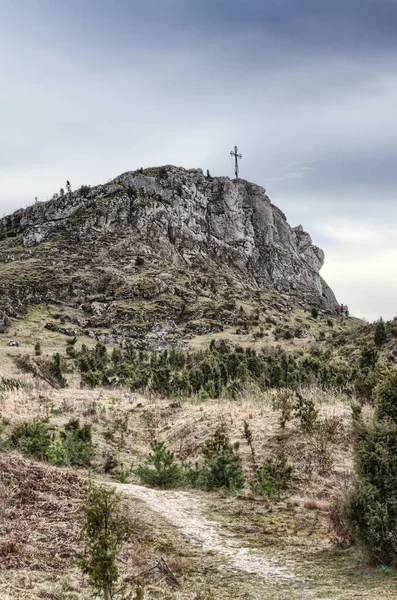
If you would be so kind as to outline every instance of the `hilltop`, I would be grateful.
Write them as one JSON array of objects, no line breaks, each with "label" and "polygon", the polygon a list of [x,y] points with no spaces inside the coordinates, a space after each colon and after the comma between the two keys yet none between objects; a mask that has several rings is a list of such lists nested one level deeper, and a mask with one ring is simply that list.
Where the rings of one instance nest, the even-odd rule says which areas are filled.
[{"label": "hilltop", "polygon": [[137,346],[154,348],[159,337],[171,347],[187,347],[191,329],[211,333],[234,321],[229,314],[236,300],[267,298],[276,309],[288,311],[294,306],[332,312],[336,302],[334,294],[319,274],[324,258],[324,252],[312,244],[311,237],[299,226],[292,229],[281,211],[272,204],[263,188],[243,180],[236,182],[224,177],[204,177],[200,169],[187,170],[171,166],[127,172],[106,184],[55,195],[51,200],[22,209],[0,220],[0,310],[4,317],[19,317],[32,305],[58,304],[69,309],[67,319],[73,321],[70,329],[109,342],[132,342]]}]

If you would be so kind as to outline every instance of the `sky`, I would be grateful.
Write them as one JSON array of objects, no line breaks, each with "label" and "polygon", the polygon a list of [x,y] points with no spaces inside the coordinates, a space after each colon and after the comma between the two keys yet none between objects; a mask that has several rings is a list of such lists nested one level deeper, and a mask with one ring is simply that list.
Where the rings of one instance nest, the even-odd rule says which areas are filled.
[{"label": "sky", "polygon": [[372,320],[397,316],[397,0],[111,0],[0,0],[0,216],[52,196],[69,180],[74,188],[106,182],[121,173],[143,167],[173,164],[187,168],[200,167],[214,175],[233,177],[233,160],[229,154],[236,143],[243,156],[240,167],[240,177],[264,186],[273,203],[283,210],[291,226],[302,224],[326,256],[322,274],[338,297],[356,317]]}]

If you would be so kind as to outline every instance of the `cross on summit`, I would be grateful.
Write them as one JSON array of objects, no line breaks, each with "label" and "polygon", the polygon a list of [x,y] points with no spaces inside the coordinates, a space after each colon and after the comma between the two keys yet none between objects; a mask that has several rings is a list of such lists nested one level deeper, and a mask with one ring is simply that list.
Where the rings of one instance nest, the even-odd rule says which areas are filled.
[{"label": "cross on summit", "polygon": [[235,173],[236,181],[238,181],[238,176],[239,170],[238,163],[238,159],[242,159],[242,155],[239,153],[238,152],[238,148],[239,147],[235,146],[233,151],[230,152],[230,155],[235,157]]}]

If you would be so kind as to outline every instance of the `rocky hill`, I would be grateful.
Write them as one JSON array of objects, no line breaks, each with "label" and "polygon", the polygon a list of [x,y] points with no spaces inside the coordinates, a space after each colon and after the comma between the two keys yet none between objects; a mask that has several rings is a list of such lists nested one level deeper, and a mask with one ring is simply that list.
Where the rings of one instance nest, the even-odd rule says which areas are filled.
[{"label": "rocky hill", "polygon": [[200,169],[187,170],[170,166],[125,173],[106,184],[54,196],[50,201],[22,209],[0,220],[0,309],[5,315],[17,317],[31,304],[60,302],[83,311],[84,318],[74,325],[102,328],[102,332],[131,337],[143,337],[154,326],[167,331],[181,320],[214,320],[220,300],[235,298],[242,294],[270,293],[288,308],[294,303],[306,308],[332,310],[336,302],[334,294],[319,274],[324,260],[324,252],[313,245],[310,237],[301,226],[291,228],[282,212],[272,204],[263,188],[243,180],[236,182],[224,177],[205,177]]}]

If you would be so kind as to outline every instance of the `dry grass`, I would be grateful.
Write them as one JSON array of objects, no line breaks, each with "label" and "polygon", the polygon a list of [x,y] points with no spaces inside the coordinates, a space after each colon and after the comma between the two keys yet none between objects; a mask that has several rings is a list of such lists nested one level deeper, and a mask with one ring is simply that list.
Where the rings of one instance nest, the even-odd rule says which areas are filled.
[{"label": "dry grass", "polygon": [[[354,574],[357,562],[353,555],[331,554],[333,535],[329,521],[337,494],[351,484],[352,460],[350,406],[337,390],[331,393],[311,388],[301,392],[315,399],[320,416],[319,438],[300,432],[298,420],[288,422],[284,431],[280,429],[278,412],[273,409],[272,400],[274,390],[260,396],[250,391],[233,401],[184,402],[180,408],[170,406],[170,401],[156,397],[146,398],[125,390],[84,390],[75,386],[57,391],[26,376],[19,376],[24,388],[0,394],[0,411],[9,429],[15,423],[38,416],[47,417],[54,428],[60,426],[73,417],[91,423],[97,451],[96,472],[101,473],[107,452],[126,465],[140,462],[147,453],[151,439],[158,438],[165,441],[180,459],[194,461],[199,457],[201,445],[212,433],[219,422],[225,421],[232,440],[239,442],[246,473],[252,468],[251,454],[243,436],[243,420],[247,421],[253,433],[253,442],[258,460],[282,449],[295,467],[293,494],[287,502],[275,504],[255,499],[246,491],[232,501],[216,495],[202,494],[209,504],[208,511],[248,547],[291,564],[306,577],[307,569],[311,572],[306,591],[312,598],[324,585],[329,598],[359,598],[370,600],[371,589],[379,599],[389,599],[390,580],[379,581],[368,574],[368,592]],[[3,538],[1,547],[5,559],[0,570],[0,596],[13,600],[46,598],[58,600],[89,598],[88,591],[74,563],[74,553],[78,547],[78,531],[77,514],[82,495],[83,481],[75,474],[43,465],[12,455],[0,455],[0,470],[12,484],[0,486],[0,515]],[[133,583],[137,575],[148,572],[144,577],[147,600],[241,599],[260,600],[266,596],[270,600],[290,599],[303,600],[299,582],[281,583],[258,580],[254,576],[240,573],[223,577],[220,557],[200,553],[182,534],[142,503],[129,499],[131,516],[135,523],[134,538],[121,556],[121,571]],[[182,589],[174,588],[158,570],[150,570],[162,555],[182,584]],[[332,580],[341,576],[346,583],[352,578],[351,589],[346,596],[334,595]],[[317,457],[321,443],[332,457],[332,464],[325,472]]]},{"label": "dry grass", "polygon": [[280,429],[278,411],[273,410],[274,391],[259,395],[247,392],[235,400],[210,400],[200,403],[185,401],[180,408],[171,406],[170,400],[154,397],[146,398],[125,389],[110,390],[104,389],[89,390],[72,387],[61,390],[53,390],[44,383],[31,380],[28,376],[22,376],[23,389],[5,392],[0,395],[0,413],[9,430],[16,423],[36,417],[48,418],[51,426],[55,428],[63,425],[72,418],[78,418],[82,423],[91,422],[96,449],[96,468],[100,471],[107,455],[113,456],[116,461],[125,465],[142,461],[149,451],[149,445],[152,440],[159,439],[165,441],[179,459],[195,461],[200,458],[202,445],[221,421],[225,422],[232,441],[238,441],[243,461],[248,471],[252,465],[251,453],[243,435],[243,422],[247,421],[253,434],[253,444],[258,461],[281,450],[295,466],[295,491],[328,500],[339,487],[344,474],[352,469],[351,424],[350,405],[337,394],[314,389],[302,390],[304,394],[315,397],[320,416],[320,426],[311,434],[302,433],[299,428],[299,422],[295,419],[288,423],[284,431]]}]

